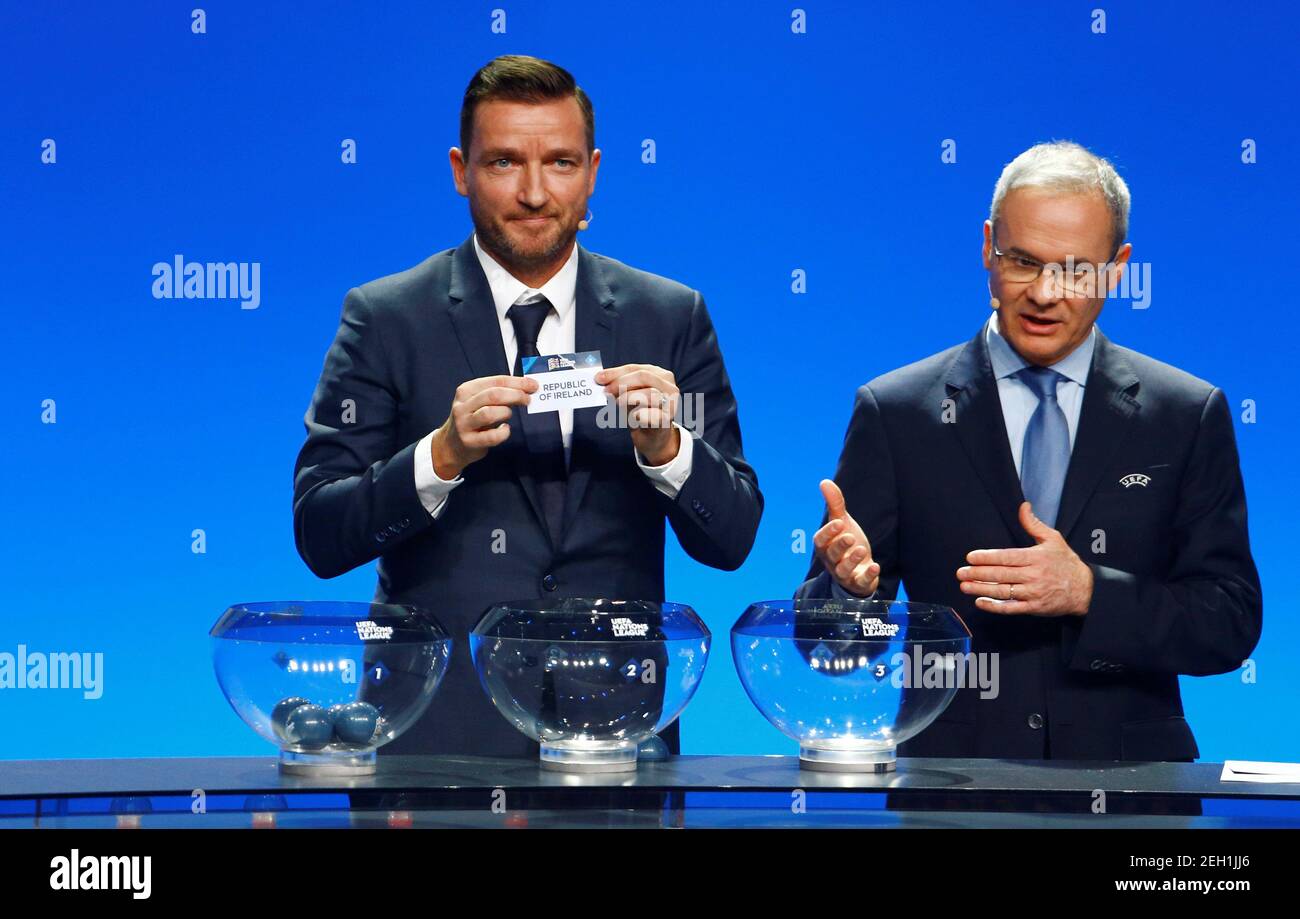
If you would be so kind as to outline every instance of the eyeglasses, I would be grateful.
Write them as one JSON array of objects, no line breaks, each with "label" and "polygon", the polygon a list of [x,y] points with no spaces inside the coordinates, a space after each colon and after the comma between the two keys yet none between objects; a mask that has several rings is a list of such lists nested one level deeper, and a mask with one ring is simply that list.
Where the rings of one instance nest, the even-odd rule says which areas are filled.
[{"label": "eyeglasses", "polygon": [[1002,276],[1005,280],[1015,283],[1029,283],[1034,281],[1046,270],[1052,283],[1068,296],[1081,297],[1095,297],[1100,285],[1104,283],[1113,264],[1110,260],[1104,263],[1077,262],[1069,258],[1064,266],[1058,263],[1044,263],[1025,255],[1004,253],[998,248],[995,236],[991,236],[993,254],[998,258]]}]

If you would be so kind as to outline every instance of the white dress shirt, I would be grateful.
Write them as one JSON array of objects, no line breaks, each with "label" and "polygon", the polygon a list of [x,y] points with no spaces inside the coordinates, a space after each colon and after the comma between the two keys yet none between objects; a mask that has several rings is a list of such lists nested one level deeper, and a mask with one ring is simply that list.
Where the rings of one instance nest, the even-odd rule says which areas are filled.
[{"label": "white dress shirt", "polygon": [[[1008,439],[1018,476],[1020,475],[1024,436],[1030,419],[1040,403],[1038,397],[1032,389],[1014,374],[1029,364],[1011,346],[1000,333],[999,315],[994,311],[986,327],[986,341],[993,373],[996,380]],[[1086,382],[1095,348],[1096,331],[1095,324],[1086,339],[1070,353],[1049,367],[1065,377],[1057,381],[1057,401],[1066,418],[1071,449],[1074,445]]]},{"label": "white dress shirt", "polygon": [[[538,333],[537,349],[540,354],[563,354],[576,352],[576,287],[578,268],[578,250],[575,244],[565,264],[539,289],[530,288],[513,276],[481,248],[475,235],[473,241],[475,252],[488,281],[498,319],[508,367],[513,368],[518,349],[513,321],[506,315],[512,305],[537,293],[543,294],[552,306]],[[417,445],[414,460],[414,474],[417,491],[426,510],[435,518],[439,516],[451,491],[464,481],[462,475],[447,481],[437,475],[432,461],[430,432]],[[692,467],[693,447],[692,433],[673,421],[680,434],[680,448],[675,458],[660,466],[647,466],[638,451],[632,450],[637,464],[658,491],[674,499],[689,476]],[[571,453],[574,408],[562,408],[557,410],[567,462]]]}]

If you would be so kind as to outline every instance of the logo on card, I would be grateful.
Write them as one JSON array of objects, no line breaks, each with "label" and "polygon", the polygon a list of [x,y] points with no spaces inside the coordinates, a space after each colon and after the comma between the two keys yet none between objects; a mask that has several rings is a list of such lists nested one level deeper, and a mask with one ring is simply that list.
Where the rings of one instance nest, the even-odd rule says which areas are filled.
[{"label": "logo on card", "polygon": [[1133,473],[1125,476],[1119,480],[1119,484],[1127,488],[1131,487],[1135,485],[1146,487],[1151,480],[1149,476],[1138,473]]},{"label": "logo on card", "polygon": [[562,355],[550,356],[547,361],[547,371],[566,369],[575,369],[577,365],[576,361]]}]

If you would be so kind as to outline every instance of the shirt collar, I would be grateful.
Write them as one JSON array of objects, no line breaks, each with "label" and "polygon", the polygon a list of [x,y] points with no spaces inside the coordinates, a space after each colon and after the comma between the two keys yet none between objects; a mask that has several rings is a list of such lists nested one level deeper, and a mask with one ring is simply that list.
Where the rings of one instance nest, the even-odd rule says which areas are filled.
[{"label": "shirt collar", "polygon": [[[998,312],[993,312],[986,326],[986,342],[995,379],[1001,379],[1015,374],[1029,364],[1011,346],[1000,332]],[[1071,352],[1049,367],[1075,383],[1085,386],[1095,348],[1096,328],[1095,323],[1087,338]]]},{"label": "shirt collar", "polygon": [[499,321],[504,322],[509,308],[526,292],[544,294],[563,322],[575,299],[578,262],[578,247],[575,243],[566,262],[541,288],[530,288],[512,275],[481,247],[475,233],[473,239],[475,252],[489,283]]}]

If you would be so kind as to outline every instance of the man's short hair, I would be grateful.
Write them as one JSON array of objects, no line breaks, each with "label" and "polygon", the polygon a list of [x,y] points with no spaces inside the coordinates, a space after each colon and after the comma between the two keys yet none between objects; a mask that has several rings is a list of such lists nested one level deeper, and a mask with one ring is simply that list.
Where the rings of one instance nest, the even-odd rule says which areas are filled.
[{"label": "man's short hair", "polygon": [[466,88],[460,116],[460,149],[467,158],[473,129],[475,111],[478,105],[487,100],[505,100],[535,104],[572,97],[576,100],[585,120],[587,149],[589,155],[594,149],[594,113],[590,100],[568,71],[552,63],[535,57],[520,55],[503,55],[495,58],[476,72]]},{"label": "man's short hair", "polygon": [[1130,193],[1126,184],[1109,161],[1092,153],[1079,144],[1068,141],[1054,141],[1038,144],[1021,153],[1005,166],[995,186],[990,212],[990,220],[996,223],[1005,195],[1016,188],[1031,187],[1068,192],[1097,192],[1101,194],[1112,216],[1112,256],[1119,250],[1127,236],[1130,207]]}]

